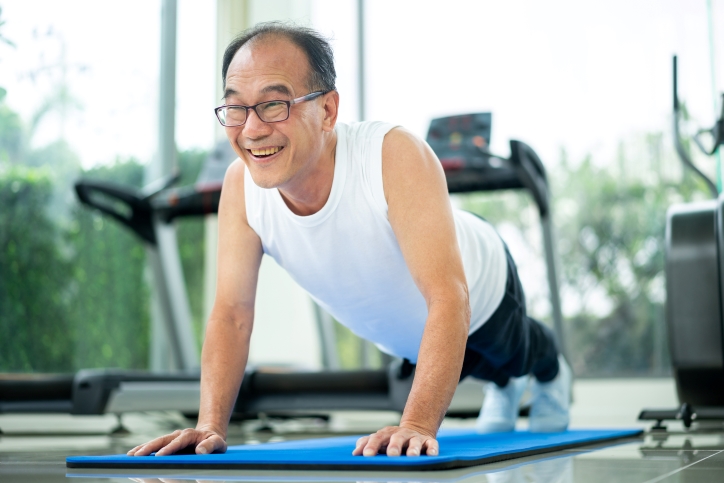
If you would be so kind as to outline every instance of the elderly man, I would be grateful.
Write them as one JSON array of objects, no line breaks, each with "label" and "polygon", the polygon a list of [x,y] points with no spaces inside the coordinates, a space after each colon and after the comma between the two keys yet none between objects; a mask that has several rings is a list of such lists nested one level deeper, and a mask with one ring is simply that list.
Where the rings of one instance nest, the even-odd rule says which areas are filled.
[{"label": "elderly man", "polygon": [[440,163],[427,145],[404,129],[380,121],[346,125],[336,122],[339,103],[332,52],[328,43],[311,29],[269,22],[245,31],[230,44],[223,57],[224,105],[215,110],[239,159],[227,170],[219,210],[218,288],[203,347],[200,413],[197,428],[174,432],[132,449],[128,455],[170,454],[191,445],[199,455],[224,450],[228,423],[244,372],[252,329],[257,276],[263,253],[273,257],[322,307],[357,334],[377,344],[382,351],[417,363],[415,377],[399,426],[386,427],[359,440],[352,454],[370,456],[383,452],[389,456],[439,454],[436,435],[459,380],[469,375],[489,381],[477,426],[480,432],[513,431],[519,402],[531,374],[533,399],[529,425],[533,431],[555,431],[567,428],[571,375],[548,329],[526,315],[524,297],[514,264],[503,242],[489,223],[471,214],[452,209]]}]

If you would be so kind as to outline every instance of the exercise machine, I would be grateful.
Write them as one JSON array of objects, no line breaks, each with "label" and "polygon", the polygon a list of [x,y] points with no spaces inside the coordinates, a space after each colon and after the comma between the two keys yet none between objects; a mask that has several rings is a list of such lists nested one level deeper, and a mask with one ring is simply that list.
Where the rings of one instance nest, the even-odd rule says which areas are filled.
[{"label": "exercise machine", "polygon": [[[667,213],[665,242],[666,250],[666,319],[671,360],[680,407],[675,409],[644,409],[638,419],[655,421],[654,430],[666,430],[662,422],[668,420],[679,420],[689,429],[694,422],[724,421],[724,314],[722,306],[724,295],[724,197],[720,195],[716,185],[695,164],[685,146],[681,128],[682,112],[677,90],[677,58],[673,57],[673,131],[676,150],[684,165],[704,181],[713,198],[709,201],[672,205]],[[724,95],[721,115],[712,128],[698,130],[692,138],[694,144],[707,156],[713,155],[724,142]]]},{"label": "exercise machine", "polygon": [[[200,393],[198,362],[178,250],[170,229],[175,219],[217,213],[224,173],[235,156],[226,141],[217,145],[206,160],[197,181],[193,186],[174,188],[178,175],[171,176],[139,190],[108,182],[81,180],[76,183],[76,193],[82,203],[116,220],[137,235],[149,249],[154,284],[159,288],[164,326],[170,342],[170,352],[179,372],[159,373],[103,369],[85,370],[65,375],[0,375],[0,413],[37,412],[62,412],[80,415],[117,414],[134,411],[175,410],[191,415],[198,412]],[[388,367],[376,370],[295,372],[247,370],[234,410],[234,418],[248,418],[263,413],[271,415],[340,410],[403,410],[414,376],[414,367],[406,361],[394,360]],[[540,211],[543,224],[554,314],[558,314],[556,329],[560,336],[560,311],[553,253],[548,186],[543,165],[532,149],[520,141],[511,141],[511,157],[496,157],[484,149],[490,141],[491,114],[472,114],[433,120],[428,139],[443,164],[451,193],[508,189],[526,189],[530,191]],[[476,417],[482,402],[481,382],[469,379],[460,384],[448,412],[450,416]],[[320,322],[320,338],[329,345],[328,327]],[[449,153],[455,151],[454,161]]]}]

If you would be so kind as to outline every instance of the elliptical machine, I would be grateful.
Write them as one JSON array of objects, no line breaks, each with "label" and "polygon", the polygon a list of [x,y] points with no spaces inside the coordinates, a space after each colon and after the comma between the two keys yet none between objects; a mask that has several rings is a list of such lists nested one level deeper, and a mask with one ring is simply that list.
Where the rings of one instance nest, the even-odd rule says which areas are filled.
[{"label": "elliptical machine", "polygon": [[[665,240],[666,252],[666,317],[672,366],[680,408],[668,410],[642,410],[638,419],[657,421],[652,430],[665,430],[662,420],[680,420],[688,430],[694,422],[724,420],[724,194],[720,195],[716,185],[694,163],[684,145],[680,127],[682,113],[677,91],[677,57],[673,57],[673,131],[676,150],[684,165],[702,179],[714,198],[709,201],[673,205],[668,209]],[[724,142],[724,95],[722,95],[722,113],[712,128],[698,130],[692,138],[695,145],[707,156],[712,156]]]}]

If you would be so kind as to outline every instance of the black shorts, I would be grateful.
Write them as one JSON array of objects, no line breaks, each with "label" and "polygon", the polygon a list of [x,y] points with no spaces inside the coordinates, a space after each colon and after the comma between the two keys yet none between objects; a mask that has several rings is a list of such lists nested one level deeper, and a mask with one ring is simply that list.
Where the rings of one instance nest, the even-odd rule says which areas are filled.
[{"label": "black shorts", "polygon": [[468,376],[495,382],[499,386],[504,387],[510,377],[518,377],[532,373],[540,382],[547,382],[555,378],[558,372],[558,348],[554,334],[549,328],[526,314],[525,296],[518,276],[516,264],[505,246],[507,262],[507,279],[505,293],[499,306],[489,319],[478,329],[468,337],[460,380]]}]

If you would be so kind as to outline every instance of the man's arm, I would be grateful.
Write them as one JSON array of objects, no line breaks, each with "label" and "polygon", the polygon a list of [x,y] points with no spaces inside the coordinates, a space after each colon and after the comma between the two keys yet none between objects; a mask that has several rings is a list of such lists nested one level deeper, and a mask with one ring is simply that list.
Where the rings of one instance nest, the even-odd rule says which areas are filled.
[{"label": "man's arm", "polygon": [[196,429],[187,429],[166,435],[132,449],[128,454],[140,456],[149,454],[155,451],[157,455],[169,455],[189,446],[195,446],[197,454],[203,454],[226,450],[226,435],[230,416],[237,397],[247,361],[254,314],[254,305],[258,275],[262,254],[261,241],[248,224],[244,196],[244,164],[238,160],[227,169],[219,206],[219,220],[217,290],[213,308],[207,325],[201,360],[201,397],[198,423]]},{"label": "man's arm", "polygon": [[439,453],[436,435],[459,380],[470,321],[470,310],[467,285],[456,236],[454,221],[443,170],[435,155],[427,145],[406,131],[398,128],[387,133],[383,143],[382,162],[384,190],[388,205],[388,217],[414,281],[427,302],[428,316],[419,353],[415,378],[399,426],[384,428],[373,435],[359,439],[353,454],[370,456],[385,450],[389,456],[400,455],[406,449],[407,456],[415,456],[425,452],[430,455]]}]

